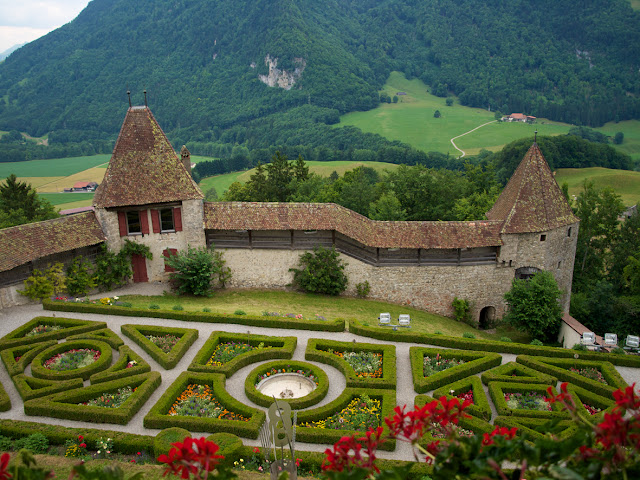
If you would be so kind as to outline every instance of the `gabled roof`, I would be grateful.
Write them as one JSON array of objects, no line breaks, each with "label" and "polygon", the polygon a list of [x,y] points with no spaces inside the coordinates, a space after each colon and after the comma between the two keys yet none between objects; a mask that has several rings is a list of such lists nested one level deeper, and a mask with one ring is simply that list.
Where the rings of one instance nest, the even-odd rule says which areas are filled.
[{"label": "gabled roof", "polygon": [[0,271],[7,271],[39,258],[75,249],[98,244],[107,240],[93,211],[74,215],[2,229],[0,229],[0,249],[3,253],[0,257]]},{"label": "gabled roof", "polygon": [[437,248],[444,249],[501,246],[500,229],[502,222],[483,221],[465,222],[390,221],[374,221],[344,207],[330,203],[210,202],[205,202],[204,206],[205,228],[216,230],[334,230],[367,246],[385,248]]},{"label": "gabled roof", "polygon": [[129,107],[102,184],[97,188],[92,205],[102,208],[132,206],[195,199],[202,199],[204,196],[185,168],[151,112],[146,106]]},{"label": "gabled roof", "polygon": [[501,233],[513,234],[518,233],[532,233],[546,231],[578,222],[579,220],[573,213],[538,146],[535,142],[528,151],[491,210],[486,215],[489,220],[504,220]]}]

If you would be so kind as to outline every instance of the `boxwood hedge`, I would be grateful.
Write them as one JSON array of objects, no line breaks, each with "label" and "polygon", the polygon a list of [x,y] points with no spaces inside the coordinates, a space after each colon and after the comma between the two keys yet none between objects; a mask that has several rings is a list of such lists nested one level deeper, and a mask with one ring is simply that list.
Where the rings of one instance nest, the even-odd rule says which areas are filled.
[{"label": "boxwood hedge", "polygon": [[329,387],[329,380],[327,374],[321,369],[311,364],[305,362],[286,360],[280,360],[260,365],[250,372],[245,379],[245,392],[248,398],[259,406],[268,407],[273,403],[273,397],[266,396],[256,389],[256,384],[260,376],[274,369],[299,370],[309,372],[313,375],[317,386],[313,391],[304,397],[287,399],[278,398],[278,401],[288,402],[292,409],[302,409],[316,404],[325,398]]},{"label": "boxwood hedge", "polygon": [[[287,359],[293,356],[297,343],[297,337],[280,337],[220,332],[213,332],[193,360],[187,370],[205,373],[222,373],[229,377],[241,368],[255,362],[273,359]],[[261,344],[268,348],[258,348],[240,355],[220,366],[207,366],[208,362],[216,349],[221,343],[247,343],[256,348]]]},{"label": "boxwood hedge", "polygon": [[487,421],[491,419],[492,411],[483,388],[482,382],[478,376],[471,376],[446,385],[434,391],[433,395],[436,399],[444,396],[448,399],[451,399],[462,393],[468,392],[469,390],[473,390],[473,404],[468,406],[466,410],[469,414],[474,415]]},{"label": "boxwood hedge", "polygon": [[[384,327],[365,326],[356,319],[349,319],[349,331],[354,334],[391,342],[404,342],[434,345],[450,348],[469,349],[477,351],[508,353],[519,355],[524,354],[538,356],[565,358],[573,357],[576,352],[569,349],[531,345],[512,342],[503,342],[479,339],[461,338],[434,334],[418,333],[408,330],[400,330],[394,331]],[[615,365],[621,366],[640,367],[640,356],[630,355],[621,355],[598,352],[580,352],[580,358],[590,360],[608,361]]]},{"label": "boxwood hedge", "polygon": [[85,339],[90,339],[99,340],[109,344],[112,348],[117,349],[124,345],[124,341],[114,332],[108,328],[93,331],[70,336],[66,340]]},{"label": "boxwood hedge", "polygon": [[237,324],[270,328],[279,328],[318,331],[341,332],[345,330],[345,319],[336,319],[331,321],[313,320],[304,320],[286,317],[276,317],[241,315],[221,314],[209,312],[190,312],[159,309],[155,310],[123,307],[114,305],[108,306],[97,304],[92,304],[45,300],[42,307],[47,310],[58,311],[66,311],[88,313],[95,313],[135,317],[164,318],[192,322]]},{"label": "boxwood hedge", "polygon": [[22,345],[8,348],[0,352],[0,356],[10,376],[21,374],[37,355],[44,350],[52,346],[57,344],[57,340],[51,340],[35,344]]},{"label": "boxwood hedge", "polygon": [[[229,432],[240,436],[254,439],[258,437],[260,427],[265,419],[265,413],[261,411],[243,404],[229,394],[225,388],[225,376],[221,374],[208,374],[188,371],[182,373],[165,392],[144,418],[144,427],[149,428],[165,428],[173,426],[184,428],[192,432]],[[229,420],[203,417],[181,416],[177,415],[171,416],[168,413],[175,401],[190,384],[208,385],[219,402],[226,408],[249,419],[249,421]]]},{"label": "boxwood hedge", "polygon": [[[127,346],[121,346],[119,349],[119,358],[111,367],[101,372],[91,375],[90,380],[92,385],[130,376],[146,373],[151,371],[149,364],[136,353]],[[128,368],[126,367],[132,360],[136,364]]]},{"label": "boxwood hedge", "polygon": [[[487,369],[500,365],[502,359],[499,354],[475,351],[463,350],[446,350],[422,347],[410,347],[410,356],[414,387],[416,393],[424,393],[437,388],[475,374]],[[439,354],[442,358],[448,359],[455,358],[466,362],[436,373],[427,377],[424,376],[424,366],[423,364],[425,356],[434,357]]]},{"label": "boxwood hedge", "polygon": [[9,396],[4,388],[4,387],[0,382],[0,411],[7,411],[11,409],[11,405],[10,398]]},{"label": "boxwood hedge", "polygon": [[[300,426],[302,423],[323,420],[347,407],[352,400],[366,394],[369,398],[381,401],[380,424],[384,430],[384,435],[388,434],[388,428],[384,422],[384,418],[391,416],[396,405],[396,390],[365,388],[346,388],[338,398],[328,404],[309,410],[297,412],[296,441],[325,444],[335,444],[342,436],[359,435],[363,436],[366,431],[335,430]],[[394,451],[396,440],[390,440],[381,445],[380,449]]]},{"label": "boxwood hedge", "polygon": [[[128,337],[137,344],[145,351],[159,364],[164,368],[168,370],[174,368],[190,347],[198,339],[198,330],[194,329],[175,328],[156,326],[124,324],[121,328],[122,333]],[[146,337],[147,335],[154,336],[173,335],[181,338],[179,340],[168,353],[163,352],[159,347]]]},{"label": "boxwood hedge", "polygon": [[[107,323],[67,318],[38,316],[34,318],[30,321],[15,329],[11,332],[0,339],[0,350],[15,346],[28,344],[39,343],[44,341],[61,339],[72,335],[105,328]],[[62,326],[61,330],[52,331],[29,337],[24,336],[39,325]]]},{"label": "boxwood hedge", "polygon": [[513,362],[509,362],[482,373],[481,377],[482,381],[485,385],[493,381],[501,381],[515,383],[541,383],[551,385],[555,385],[558,381],[556,377],[542,373],[524,365]]},{"label": "boxwood hedge", "polygon": [[488,387],[490,395],[496,408],[498,415],[509,416],[544,418],[548,419],[555,418],[568,418],[569,416],[567,412],[563,410],[561,405],[557,403],[550,404],[552,409],[551,411],[546,411],[522,409],[513,409],[509,408],[504,397],[504,393],[521,393],[534,392],[546,397],[547,395],[547,388],[553,388],[546,385],[540,384],[515,384],[508,382],[491,382]]},{"label": "boxwood hedge", "polygon": [[[552,358],[539,359],[531,356],[521,355],[516,358],[517,362],[556,377],[562,381],[570,382],[606,397],[611,397],[614,391],[620,388],[624,388],[628,385],[610,362],[602,361],[588,361],[574,358],[568,359],[550,359]],[[579,368],[594,368],[600,371],[607,382],[607,385],[590,379],[569,370],[570,367]]]},{"label": "boxwood hedge", "polygon": [[24,374],[20,374],[12,377],[15,386],[23,401],[25,401],[55,393],[67,391],[73,389],[82,388],[83,384],[83,380],[78,377],[72,379],[60,381],[61,380],[50,380],[35,378]]},{"label": "boxwood hedge", "polygon": [[[361,343],[345,342],[316,339],[309,339],[307,345],[305,356],[307,360],[328,364],[339,370],[345,375],[347,387],[357,387],[374,388],[395,389],[396,383],[396,358],[394,345],[388,345]],[[342,358],[335,354],[328,351],[329,350],[340,352],[371,352],[383,354],[382,377],[378,378],[364,377],[358,376],[353,368]]]},{"label": "boxwood hedge", "polygon": [[[66,380],[78,377],[86,380],[93,374],[105,370],[111,365],[112,355],[112,350],[111,346],[103,342],[95,340],[84,339],[80,340],[67,341],[50,347],[44,350],[35,356],[31,364],[31,372],[34,377],[39,378],[53,380]],[[76,369],[60,371],[48,369],[42,364],[47,360],[53,356],[74,349],[82,349],[88,348],[100,351],[100,357],[95,361],[85,367]]]},{"label": "boxwood hedge", "polygon": [[[597,418],[597,421],[601,421],[605,413],[608,413],[612,411],[616,404],[612,398],[606,398],[591,391],[569,383],[566,390],[571,394],[577,409],[581,413],[587,418]],[[584,406],[584,403],[602,410],[592,417]]]},{"label": "boxwood hedge", "polygon": [[[99,423],[112,423],[125,425],[135,415],[161,383],[161,378],[159,372],[152,372],[129,377],[113,380],[95,385],[55,394],[42,398],[25,401],[24,408],[25,414]],[[108,392],[114,392],[126,386],[137,388],[124,404],[117,408],[109,408],[83,405],[80,403],[86,402]]]},{"label": "boxwood hedge", "polygon": [[[549,439],[547,430],[538,431],[542,427],[549,422],[549,418],[538,418],[510,416],[497,416],[494,420],[494,425],[509,428],[517,428],[517,435],[525,435],[528,439],[533,440],[546,438]],[[576,433],[578,428],[576,422],[566,419],[564,420],[559,420],[556,426],[557,433],[555,433],[556,441],[560,441],[568,438],[572,436]]]}]

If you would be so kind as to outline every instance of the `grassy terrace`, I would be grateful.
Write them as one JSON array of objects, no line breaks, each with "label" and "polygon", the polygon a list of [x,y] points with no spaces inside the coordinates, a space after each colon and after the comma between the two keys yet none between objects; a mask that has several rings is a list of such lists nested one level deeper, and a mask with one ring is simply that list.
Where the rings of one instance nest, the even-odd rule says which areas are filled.
[{"label": "grassy terrace", "polygon": [[517,342],[529,343],[530,339],[527,335],[505,326],[498,327],[496,332],[479,330],[449,318],[409,307],[377,301],[346,297],[333,297],[284,291],[260,290],[226,290],[217,292],[213,298],[189,297],[169,295],[157,296],[123,296],[119,300],[129,302],[136,308],[147,308],[154,303],[162,309],[170,310],[176,305],[181,305],[185,311],[200,311],[204,308],[209,308],[211,312],[231,314],[240,309],[250,315],[261,315],[263,311],[300,314],[307,318],[314,319],[316,314],[321,315],[328,319],[343,318],[348,321],[351,317],[372,326],[377,325],[377,317],[382,312],[389,312],[395,322],[399,314],[406,313],[411,315],[413,331],[417,333],[435,333],[439,331],[446,335],[459,337],[466,332],[473,333],[477,338],[496,340],[506,336]]}]

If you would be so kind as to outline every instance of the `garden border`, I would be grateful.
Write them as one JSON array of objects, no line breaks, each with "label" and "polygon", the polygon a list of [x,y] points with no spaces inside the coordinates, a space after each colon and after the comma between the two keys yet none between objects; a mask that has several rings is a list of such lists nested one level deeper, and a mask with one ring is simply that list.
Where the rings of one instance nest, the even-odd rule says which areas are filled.
[{"label": "garden border", "polygon": [[109,344],[116,350],[117,350],[126,343],[114,332],[108,328],[106,328],[74,335],[67,337],[67,340],[88,339],[97,340],[102,341]]},{"label": "garden border", "polygon": [[[106,322],[101,322],[59,317],[38,316],[14,330],[0,339],[0,351],[10,347],[43,342],[49,340],[56,340],[69,337],[68,336],[87,332],[100,329],[107,328]],[[23,337],[38,324],[51,325],[59,325],[64,327],[63,329],[29,337]]]},{"label": "garden border", "polygon": [[[92,385],[97,384],[130,376],[134,376],[143,373],[147,373],[151,371],[151,367],[147,362],[128,346],[124,345],[118,349],[119,353],[119,357],[117,361],[107,369],[90,376],[90,381]],[[132,360],[136,361],[136,365],[130,368],[125,367]]]},{"label": "garden border", "polygon": [[[33,377],[42,379],[55,380],[67,380],[78,377],[87,380],[92,375],[110,367],[112,359],[112,347],[108,344],[104,342],[96,340],[82,339],[62,342],[43,350],[34,357],[31,363],[31,372]],[[70,370],[60,371],[47,369],[43,366],[43,362],[55,355],[75,348],[81,349],[86,348],[95,349],[100,351],[100,357],[92,363],[84,367]]]},{"label": "garden border", "polygon": [[[494,381],[499,381],[517,383],[542,383],[548,385],[556,385],[558,381],[556,377],[546,374],[520,363],[514,362],[508,362],[490,370],[483,372],[481,376],[482,382],[486,385]],[[512,377],[509,373],[517,371],[525,375]]]},{"label": "garden border", "polygon": [[[223,373],[227,378],[243,367],[263,360],[280,359],[289,359],[293,356],[297,343],[297,337],[291,336],[283,337],[260,335],[254,335],[214,331],[194,357],[187,370],[202,373]],[[245,341],[254,347],[262,343],[272,348],[258,349],[246,352],[238,356],[221,366],[206,366],[218,344],[236,341]]]},{"label": "garden border", "polygon": [[555,387],[536,383],[538,384],[512,384],[508,382],[491,382],[488,387],[490,395],[499,416],[504,416],[523,417],[549,419],[553,418],[568,419],[569,415],[559,403],[551,403],[551,411],[530,410],[522,409],[512,409],[508,407],[503,393],[524,393],[532,391],[541,393],[546,398],[547,389],[551,387],[555,393]]},{"label": "garden border", "polygon": [[[474,395],[474,403],[468,406],[466,410],[470,414],[480,418],[486,421],[490,421],[492,413],[491,408],[486,396],[481,379],[476,376],[470,376],[442,386],[433,392],[433,398],[439,398],[444,396],[449,400],[457,398],[457,394],[461,393],[468,388],[472,388]],[[476,398],[476,392],[480,392],[478,394],[478,398]]]},{"label": "garden border", "polygon": [[329,387],[329,380],[327,374],[320,368],[307,362],[284,360],[278,360],[259,365],[253,369],[246,377],[244,386],[247,397],[253,402],[260,406],[268,408],[273,402],[273,398],[265,395],[258,391],[256,387],[256,381],[258,377],[273,368],[282,368],[291,367],[300,370],[310,370],[318,380],[316,384],[317,388],[307,395],[303,397],[291,399],[276,399],[280,402],[286,402],[290,405],[292,409],[303,409],[316,404],[323,400],[327,395]]},{"label": "garden border", "polygon": [[0,412],[2,412],[7,411],[11,409],[11,403],[10,398],[5,389],[3,385],[0,382]]},{"label": "garden border", "polygon": [[[121,332],[135,343],[154,359],[161,366],[167,370],[173,369],[182,358],[197,339],[199,334],[198,330],[194,329],[135,324],[123,324],[121,327]],[[174,335],[180,337],[178,341],[168,353],[164,352],[144,335]]]},{"label": "garden border", "polygon": [[[547,432],[541,433],[534,429],[541,427],[549,422],[549,418],[543,418],[515,416],[497,416],[494,420],[495,427],[517,428],[516,435],[520,436],[525,435],[530,438],[537,439],[549,438]],[[557,441],[561,441],[574,435],[578,430],[578,426],[573,420],[567,419],[560,419],[556,425],[566,426],[567,428],[556,435]]]},{"label": "garden border", "polygon": [[[54,345],[58,344],[57,340],[50,340],[37,344],[27,344],[10,347],[0,352],[0,356],[9,375],[12,376],[23,373],[26,368],[39,353]],[[21,354],[18,361],[15,360],[17,354]]]},{"label": "garden border", "polygon": [[12,380],[23,402],[55,393],[68,391],[72,389],[83,388],[83,380],[78,377],[66,380],[48,380],[25,375],[24,373],[12,376]]},{"label": "garden border", "polygon": [[[305,360],[320,362],[334,367],[344,374],[347,387],[391,389],[396,389],[396,350],[395,345],[387,344],[371,344],[367,343],[336,341],[313,338],[308,340],[305,355]],[[383,357],[382,370],[382,377],[376,378],[358,376],[353,368],[342,358],[334,354],[325,351],[324,349],[353,352],[363,351],[368,352],[381,353]]]}]

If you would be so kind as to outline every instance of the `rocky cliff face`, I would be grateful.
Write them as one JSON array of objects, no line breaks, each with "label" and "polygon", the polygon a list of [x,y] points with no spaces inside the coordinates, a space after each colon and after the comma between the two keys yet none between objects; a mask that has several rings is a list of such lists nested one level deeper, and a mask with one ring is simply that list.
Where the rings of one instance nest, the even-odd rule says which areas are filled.
[{"label": "rocky cliff face", "polygon": [[265,65],[269,66],[269,71],[268,75],[259,75],[259,78],[262,82],[271,87],[279,87],[287,90],[291,89],[302,74],[306,66],[306,61],[302,58],[295,58],[294,63],[296,67],[293,72],[277,68],[278,59],[267,55],[265,58]]}]

